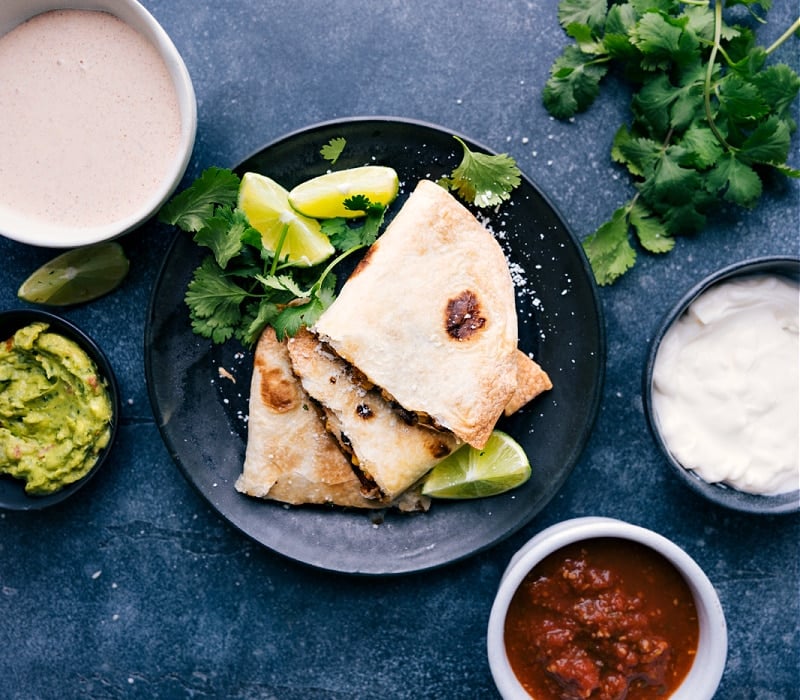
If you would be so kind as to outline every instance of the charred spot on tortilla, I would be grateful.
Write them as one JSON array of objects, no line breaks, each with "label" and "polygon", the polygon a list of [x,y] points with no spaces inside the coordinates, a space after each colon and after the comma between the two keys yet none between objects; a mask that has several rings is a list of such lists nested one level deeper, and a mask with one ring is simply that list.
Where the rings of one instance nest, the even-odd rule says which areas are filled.
[{"label": "charred spot on tortilla", "polygon": [[446,310],[446,328],[448,335],[456,340],[467,340],[485,326],[486,320],[481,314],[480,304],[476,295],[470,290],[465,290],[456,297],[448,300]]},{"label": "charred spot on tortilla", "polygon": [[419,417],[417,413],[405,409],[395,400],[386,398],[392,410],[401,418],[401,420],[407,425],[412,426],[419,423]]},{"label": "charred spot on tortilla", "polygon": [[356,411],[357,415],[363,419],[367,420],[373,416],[373,412],[369,405],[361,403],[356,407]]},{"label": "charred spot on tortilla", "polygon": [[452,451],[450,446],[441,440],[436,439],[432,439],[429,444],[429,448],[431,453],[431,456],[437,459],[443,459],[449,455]]},{"label": "charred spot on tortilla", "polygon": [[264,404],[276,412],[283,413],[291,410],[295,408],[298,397],[298,393],[295,385],[286,379],[282,372],[278,369],[270,368],[263,371],[261,377],[260,388],[260,394]]}]

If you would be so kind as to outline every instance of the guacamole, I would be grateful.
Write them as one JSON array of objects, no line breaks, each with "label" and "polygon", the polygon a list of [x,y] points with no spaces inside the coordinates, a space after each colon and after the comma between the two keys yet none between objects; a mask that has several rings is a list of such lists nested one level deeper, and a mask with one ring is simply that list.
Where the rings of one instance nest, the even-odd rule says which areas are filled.
[{"label": "guacamole", "polygon": [[108,445],[111,435],[112,404],[106,382],[89,356],[73,341],[55,332],[49,332],[47,323],[32,323],[16,332],[11,338],[0,342],[0,472],[26,481],[25,492],[31,495],[45,495],[53,493],[85,476],[96,462],[100,452]]}]

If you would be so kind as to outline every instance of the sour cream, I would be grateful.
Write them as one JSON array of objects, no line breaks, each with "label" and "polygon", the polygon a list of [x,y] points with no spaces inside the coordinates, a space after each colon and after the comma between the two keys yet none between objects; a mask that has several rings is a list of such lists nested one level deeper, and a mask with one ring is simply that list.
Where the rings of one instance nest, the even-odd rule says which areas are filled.
[{"label": "sour cream", "polygon": [[778,276],[759,275],[724,281],[704,292],[668,330],[660,345],[654,365],[652,402],[657,424],[667,446],[677,461],[710,483],[722,483],[752,494],[772,495],[794,491],[800,487],[800,393],[798,332],[800,307],[797,283]]},{"label": "sour cream", "polygon": [[154,46],[131,26],[107,12],[81,10],[53,10],[37,15],[0,38],[0,208],[26,219],[72,227],[100,226],[135,216],[168,177],[180,145],[181,125],[178,97],[166,64]]}]

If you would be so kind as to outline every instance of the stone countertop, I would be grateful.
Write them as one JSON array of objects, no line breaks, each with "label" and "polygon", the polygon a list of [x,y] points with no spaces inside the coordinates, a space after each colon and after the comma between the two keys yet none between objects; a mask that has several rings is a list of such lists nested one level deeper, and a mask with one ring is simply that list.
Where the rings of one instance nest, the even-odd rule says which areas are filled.
[{"label": "stone countertop", "polygon": [[[543,527],[577,515],[609,515],[651,528],[671,538],[697,560],[718,590],[729,625],[729,657],[718,698],[773,700],[795,698],[800,682],[799,516],[755,517],[708,505],[672,478],[648,433],[642,407],[642,374],[649,343],[663,314],[699,279],[717,268],[760,254],[798,254],[799,182],[774,179],[755,210],[720,210],[700,236],[684,238],[664,258],[641,255],[636,267],[615,285],[600,289],[607,334],[607,368],[602,403],[593,433],[571,476],[552,502],[523,529],[488,551],[440,569],[391,578],[355,577],[315,570],[271,552],[230,527],[185,480],[167,452],[153,418],[145,381],[142,343],[150,292],[173,232],[152,221],[121,239],[132,268],[122,287],[104,299],[60,312],[96,337],[115,367],[123,395],[122,427],[109,465],[74,499],[40,513],[0,512],[0,698],[257,698],[291,700],[362,698],[496,698],[485,652],[486,626],[494,592],[512,553]],[[232,166],[277,137],[317,122],[359,115],[387,115],[437,123],[512,156],[553,202],[578,239],[589,235],[632,195],[630,181],[608,156],[614,131],[628,116],[628,93],[612,76],[591,111],[563,124],[549,117],[540,102],[550,65],[567,41],[556,20],[556,0],[438,3],[413,0],[271,3],[257,1],[143,0],[178,46],[193,78],[198,101],[198,134],[184,186],[209,165]],[[0,243],[0,309],[22,306],[15,296],[20,281],[55,253],[3,239]],[[766,46],[792,21],[788,4],[777,3],[760,32]],[[778,53],[778,59],[798,66],[797,40]]]}]

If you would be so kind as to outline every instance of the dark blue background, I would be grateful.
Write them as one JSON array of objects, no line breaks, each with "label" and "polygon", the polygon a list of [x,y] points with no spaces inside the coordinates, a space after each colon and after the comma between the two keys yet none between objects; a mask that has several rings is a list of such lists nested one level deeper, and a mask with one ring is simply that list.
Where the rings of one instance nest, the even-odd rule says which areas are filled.
[{"label": "dark blue background", "polygon": [[[149,293],[172,233],[153,222],[121,239],[132,265],[125,284],[111,296],[63,313],[97,338],[115,367],[123,394],[123,423],[111,462],[76,498],[42,513],[0,512],[0,698],[98,698],[207,697],[304,699],[496,697],[485,654],[485,630],[494,591],[511,554],[542,527],[577,515],[610,515],[657,530],[695,556],[718,590],[729,624],[730,652],[718,698],[769,700],[797,697],[799,636],[798,516],[754,517],[708,505],[671,478],[648,433],[642,409],[641,380],[648,344],[663,314],[700,278],[719,267],[759,254],[798,253],[800,187],[796,181],[774,180],[755,211],[721,211],[699,237],[682,239],[667,257],[644,257],[617,285],[599,290],[607,325],[608,363],[602,407],[588,447],[562,491],[527,527],[494,549],[442,570],[388,579],[355,578],[308,569],[257,546],[225,524],[186,482],[166,452],[153,419],[144,379],[143,332]],[[233,166],[269,141],[317,121],[357,115],[391,115],[431,121],[512,155],[559,209],[578,238],[586,237],[632,194],[630,182],[608,157],[614,130],[628,117],[626,88],[610,79],[594,109],[566,124],[550,119],[540,102],[549,67],[567,41],[556,20],[556,0],[425,2],[418,0],[302,0],[295,2],[180,0],[144,0],[179,48],[194,80],[199,112],[197,143],[184,185],[210,165]],[[0,243],[0,309],[17,307],[16,288],[33,269],[56,254],[3,239]],[[791,3],[776,3],[759,35],[767,46],[791,23]],[[798,41],[792,39],[776,58],[798,66]]]}]

